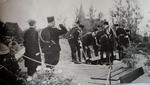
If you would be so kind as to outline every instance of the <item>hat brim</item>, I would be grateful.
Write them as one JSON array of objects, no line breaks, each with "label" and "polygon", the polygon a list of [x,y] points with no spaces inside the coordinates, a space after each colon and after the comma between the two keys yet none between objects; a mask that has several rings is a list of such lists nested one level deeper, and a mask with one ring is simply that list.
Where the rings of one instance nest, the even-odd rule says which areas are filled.
[{"label": "hat brim", "polygon": [[0,43],[0,55],[8,54],[10,51],[8,47],[9,46],[4,45],[6,44]]}]

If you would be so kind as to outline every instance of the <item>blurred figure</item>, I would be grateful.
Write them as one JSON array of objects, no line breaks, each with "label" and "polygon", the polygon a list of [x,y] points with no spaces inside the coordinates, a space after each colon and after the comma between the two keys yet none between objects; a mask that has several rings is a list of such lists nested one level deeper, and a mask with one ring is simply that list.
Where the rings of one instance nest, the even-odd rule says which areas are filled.
[{"label": "blurred figure", "polygon": [[36,21],[34,20],[29,20],[28,25],[29,23],[30,28],[29,26],[29,29],[26,30],[24,34],[24,39],[25,53],[24,52],[25,58],[24,56],[25,63],[25,67],[27,67],[28,71],[27,72],[29,76],[31,76],[35,73],[36,69],[39,64],[40,63],[38,63],[34,61],[30,59],[32,59],[40,61],[40,56],[39,56],[35,54],[39,52],[38,39],[38,33],[36,29]]},{"label": "blurred figure", "polygon": [[15,55],[13,52],[12,54],[11,47],[9,47],[9,43],[11,43],[11,39],[9,40],[4,36],[0,36],[0,64],[4,66],[13,73],[17,75],[19,72],[20,71],[18,63],[15,57]]},{"label": "blurred figure", "polygon": [[120,61],[123,57],[124,58],[125,55],[124,50],[129,46],[130,38],[130,30],[124,28],[126,27],[123,25],[119,25],[115,28],[117,28],[116,31],[118,44],[117,48],[119,52],[119,59]]},{"label": "blurred figure", "polygon": [[17,79],[19,78],[17,76],[19,72],[19,66],[15,58],[15,56],[11,55],[10,52],[10,48],[5,44],[1,41],[0,42],[0,84],[5,85],[23,85],[23,81]]},{"label": "blurred figure", "polygon": [[102,32],[104,32],[102,36],[101,37],[100,41],[101,49],[101,57],[102,63],[104,59],[103,55],[105,51],[106,55],[106,60],[107,64],[110,64],[110,62],[113,63],[113,60],[115,56],[114,55],[114,51],[113,53],[115,44],[115,38],[116,36],[112,28],[109,27],[109,23],[108,22],[104,22],[104,31]]},{"label": "blurred figure", "polygon": [[82,30],[84,28],[83,24],[82,26],[78,20],[75,24],[75,25],[72,29],[72,33],[69,35],[73,36],[69,39],[68,39],[70,46],[71,50],[72,62],[74,62],[76,64],[80,64],[82,62],[81,59],[81,51],[80,50],[82,46],[81,40]]}]

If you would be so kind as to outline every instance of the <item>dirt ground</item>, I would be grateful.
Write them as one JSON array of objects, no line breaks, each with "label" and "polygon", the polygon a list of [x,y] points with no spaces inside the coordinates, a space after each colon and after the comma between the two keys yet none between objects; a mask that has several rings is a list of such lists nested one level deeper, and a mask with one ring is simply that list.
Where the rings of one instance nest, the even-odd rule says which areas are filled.
[{"label": "dirt ground", "polygon": [[[95,65],[79,64],[75,64],[71,62],[71,54],[69,45],[67,41],[68,40],[60,40],[61,48],[61,53],[60,60],[57,66],[56,67],[57,70],[61,73],[65,75],[71,76],[73,78],[73,82],[79,83],[77,84],[80,85],[104,85],[106,82],[106,80],[101,80],[91,79],[91,77],[95,77],[100,78],[105,75],[107,78],[108,70],[109,72],[108,67],[109,66],[103,65]],[[150,77],[148,76],[148,72],[146,67],[144,65],[145,60],[147,60],[142,56],[144,55],[137,55],[138,63],[136,66],[136,67],[140,67],[142,66],[144,68],[145,74],[140,77],[134,81],[132,82],[135,83],[150,83]],[[113,67],[112,70],[114,70],[118,68],[126,66],[126,65],[119,61],[114,61],[114,63],[112,67]],[[16,55],[17,59],[18,58],[24,53],[24,47],[23,49],[19,51]],[[20,63],[21,68],[22,66],[22,71],[26,71],[26,69],[24,67],[23,63]],[[117,85],[115,84],[119,84],[119,81],[114,81],[116,82],[112,82],[112,84]],[[117,78],[121,75],[119,75],[114,78]],[[125,72],[124,73],[125,75]]]}]

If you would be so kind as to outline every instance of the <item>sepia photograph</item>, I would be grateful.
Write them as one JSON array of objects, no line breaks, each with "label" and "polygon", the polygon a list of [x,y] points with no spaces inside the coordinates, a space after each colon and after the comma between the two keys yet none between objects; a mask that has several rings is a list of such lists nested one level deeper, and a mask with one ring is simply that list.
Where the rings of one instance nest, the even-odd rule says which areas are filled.
[{"label": "sepia photograph", "polygon": [[0,0],[0,85],[150,85],[150,4],[150,0]]}]

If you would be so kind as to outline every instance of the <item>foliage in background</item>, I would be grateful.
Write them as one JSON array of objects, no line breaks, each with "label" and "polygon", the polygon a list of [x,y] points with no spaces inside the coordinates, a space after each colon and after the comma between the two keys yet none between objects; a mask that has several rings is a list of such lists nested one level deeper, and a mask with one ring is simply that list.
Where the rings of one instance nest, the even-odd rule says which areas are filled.
[{"label": "foliage in background", "polygon": [[93,31],[95,27],[102,24],[101,22],[103,21],[102,18],[103,18],[103,14],[100,10],[100,13],[99,11],[97,15],[96,11],[97,12],[95,8],[92,6],[89,8],[89,12],[86,14],[85,14],[81,3],[79,10],[78,8],[76,9],[75,10],[75,21],[79,20],[81,24],[82,24],[86,27],[83,29],[83,34],[84,34],[90,31]]},{"label": "foliage in background", "polygon": [[139,8],[137,0],[114,0],[114,9],[110,11],[111,15],[111,20],[113,24],[117,24],[115,23],[122,25],[126,26],[125,27],[125,29],[129,29],[130,30],[131,42],[132,43],[130,47],[129,47],[124,50],[126,55],[125,56],[125,57],[122,62],[126,64],[127,64],[127,66],[131,68],[135,67],[136,62],[137,64],[136,57],[137,49],[135,45],[137,45],[134,43],[139,43],[143,40],[140,40],[141,36],[139,36],[138,31],[139,30],[138,26],[140,23],[143,17],[142,16],[140,12],[140,8]]},{"label": "foliage in background", "polygon": [[136,35],[139,29],[138,26],[140,23],[143,17],[142,16],[140,12],[140,8],[139,8],[137,0],[114,0],[114,5],[115,9],[110,11],[111,15],[112,23],[118,23],[124,25],[125,25],[126,30],[127,29],[130,29],[131,33],[131,36],[134,42],[134,38],[135,40],[137,36]]},{"label": "foliage in background", "polygon": [[124,50],[125,54],[125,58],[123,58],[122,62],[126,64],[128,68],[135,68],[135,67],[137,63],[136,55],[137,51],[135,46],[130,46],[132,47],[129,47]]}]

